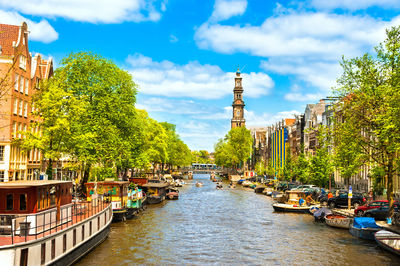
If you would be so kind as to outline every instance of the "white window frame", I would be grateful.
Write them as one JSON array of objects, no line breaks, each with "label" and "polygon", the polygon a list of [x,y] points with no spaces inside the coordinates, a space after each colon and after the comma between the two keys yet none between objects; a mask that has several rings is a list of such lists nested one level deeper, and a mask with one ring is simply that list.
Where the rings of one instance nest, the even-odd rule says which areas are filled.
[{"label": "white window frame", "polygon": [[24,105],[24,117],[27,117],[28,109],[28,102],[25,102]]},{"label": "white window frame", "polygon": [[26,70],[27,59],[24,55],[20,55],[20,58],[19,67],[25,70]]},{"label": "white window frame", "polygon": [[23,114],[23,102],[24,101],[20,100],[19,105],[19,116],[22,116]]},{"label": "white window frame", "polygon": [[18,91],[19,89],[19,75],[17,74],[15,74],[15,82],[14,87],[15,91]]},{"label": "white window frame", "polygon": [[22,94],[24,91],[24,82],[25,80],[23,76],[20,76],[20,84],[19,89]]},{"label": "white window frame", "polygon": [[19,131],[18,129],[19,133],[18,131],[18,138],[21,138],[22,136],[22,132],[21,134],[22,128],[22,123],[17,123],[19,124],[18,127]]},{"label": "white window frame", "polygon": [[29,79],[26,79],[25,82],[25,95],[28,95],[29,85]]},{"label": "white window frame", "polygon": [[16,98],[15,97],[14,102],[13,114],[18,115],[18,101],[20,101]]}]

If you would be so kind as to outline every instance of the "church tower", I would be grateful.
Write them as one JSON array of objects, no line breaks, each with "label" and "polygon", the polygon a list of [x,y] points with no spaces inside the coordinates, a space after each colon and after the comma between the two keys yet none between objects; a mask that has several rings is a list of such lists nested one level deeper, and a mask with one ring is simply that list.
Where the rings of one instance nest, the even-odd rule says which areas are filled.
[{"label": "church tower", "polygon": [[242,127],[246,126],[245,125],[244,112],[244,107],[245,105],[243,99],[243,95],[242,78],[240,74],[239,68],[236,73],[235,82],[235,86],[233,91],[234,93],[234,100],[232,105],[233,109],[233,116],[231,120],[231,128]]}]

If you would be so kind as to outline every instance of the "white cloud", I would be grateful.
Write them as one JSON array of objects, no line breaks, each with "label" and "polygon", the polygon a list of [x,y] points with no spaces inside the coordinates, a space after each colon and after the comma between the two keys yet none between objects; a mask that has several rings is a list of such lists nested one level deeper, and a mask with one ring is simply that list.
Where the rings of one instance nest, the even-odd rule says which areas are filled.
[{"label": "white cloud", "polygon": [[[132,75],[134,80],[140,87],[139,91],[144,94],[172,97],[189,97],[201,99],[218,99],[231,94],[234,86],[234,82],[235,72],[225,72],[215,65],[201,64],[196,61],[181,65],[168,61],[155,62],[151,58],[138,54],[128,57],[127,62],[129,65],[128,69]],[[260,72],[256,73],[242,73],[243,80],[244,94],[245,97],[257,97],[268,94],[274,85],[273,81],[267,74]]]},{"label": "white cloud", "polygon": [[333,0],[312,0],[310,5],[318,9],[330,9],[328,10],[336,9],[340,9],[357,10],[364,9],[375,6],[375,7],[390,8],[400,8],[400,1],[396,0]]},{"label": "white cloud", "polygon": [[177,42],[178,40],[178,39],[175,35],[171,34],[170,37],[170,42],[173,43]]},{"label": "white cloud", "polygon": [[284,98],[289,101],[298,102],[314,102],[319,100],[324,97],[322,94],[318,93],[307,93],[303,92],[301,88],[296,84],[295,84],[288,93],[284,95]]},{"label": "white cloud", "polygon": [[333,61],[322,58],[318,60],[307,57],[274,57],[269,60],[262,60],[260,66],[262,69],[284,75],[296,75],[298,79],[304,81],[310,85],[319,88],[327,94],[334,85],[342,70],[338,61]]},{"label": "white cloud", "polygon": [[245,110],[246,127],[256,126],[260,126],[264,127],[269,126],[283,119],[288,118],[294,118],[295,115],[299,115],[301,113],[295,110],[283,111],[274,114],[268,113],[257,114],[252,111]]},{"label": "white cloud", "polygon": [[169,98],[155,97],[151,97],[146,99],[138,99],[136,106],[139,109],[144,109],[149,112],[159,112],[171,114],[188,115],[202,115],[206,114],[210,111],[210,107],[203,105],[199,104],[192,100],[185,100]]},{"label": "white cloud", "polygon": [[399,17],[390,22],[381,21],[367,16],[354,16],[320,13],[291,13],[274,16],[266,19],[262,25],[258,26],[247,25],[243,26],[237,25],[233,26],[216,24],[205,23],[198,28],[195,34],[195,39],[199,47],[225,53],[243,52],[258,56],[268,57],[273,56],[312,56],[323,57],[331,59],[338,59],[342,55],[353,56],[383,40],[385,35],[385,29],[390,25],[400,21]]},{"label": "white cloud", "polygon": [[125,21],[132,21],[136,22],[147,21],[158,21],[161,17],[161,12],[166,10],[165,1],[160,3],[156,3],[159,8],[156,8],[155,1],[135,0],[115,0],[111,1],[107,0],[32,0],[28,1],[24,0],[0,0],[0,7],[29,15],[48,17],[48,18],[61,17],[77,21],[96,23],[117,23]]},{"label": "white cloud", "polygon": [[28,25],[28,30],[30,31],[29,38],[30,40],[42,42],[49,43],[58,39],[58,34],[52,26],[46,20],[42,20],[39,22],[35,22],[26,18],[15,12],[11,12],[0,10],[1,23],[7,24],[16,25],[20,26],[25,21]]},{"label": "white cloud", "polygon": [[210,20],[215,22],[216,21],[226,20],[234,16],[245,14],[244,13],[247,7],[247,0],[215,0],[214,10],[211,16]]}]

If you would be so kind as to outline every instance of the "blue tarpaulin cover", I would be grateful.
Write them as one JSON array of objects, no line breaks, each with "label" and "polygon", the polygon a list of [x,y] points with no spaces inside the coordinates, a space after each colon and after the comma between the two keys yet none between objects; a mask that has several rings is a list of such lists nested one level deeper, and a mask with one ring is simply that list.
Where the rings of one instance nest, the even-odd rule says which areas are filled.
[{"label": "blue tarpaulin cover", "polygon": [[353,226],[356,228],[381,228],[375,223],[375,219],[372,217],[355,217],[354,219]]}]

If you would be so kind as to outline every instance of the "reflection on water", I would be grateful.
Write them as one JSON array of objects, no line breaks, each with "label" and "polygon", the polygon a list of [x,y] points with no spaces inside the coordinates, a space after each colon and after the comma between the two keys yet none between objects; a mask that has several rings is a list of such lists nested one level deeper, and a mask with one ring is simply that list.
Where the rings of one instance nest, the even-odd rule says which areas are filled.
[{"label": "reflection on water", "polygon": [[346,264],[391,265],[399,262],[398,258],[378,248],[376,244],[354,238],[347,231],[328,227],[323,224],[315,224],[311,215],[274,213],[270,198],[253,192],[253,190],[240,188],[228,189],[226,183],[223,190],[215,190],[215,183],[209,182],[209,176],[195,176],[195,178],[203,178],[204,187],[195,187],[196,180],[185,180],[188,184],[180,189],[180,199],[176,201],[166,201],[159,205],[151,206],[138,217],[130,221],[112,224],[109,238],[80,261],[78,265],[115,265],[148,264],[154,265],[165,264],[246,264],[269,265],[294,264],[329,265]]}]

